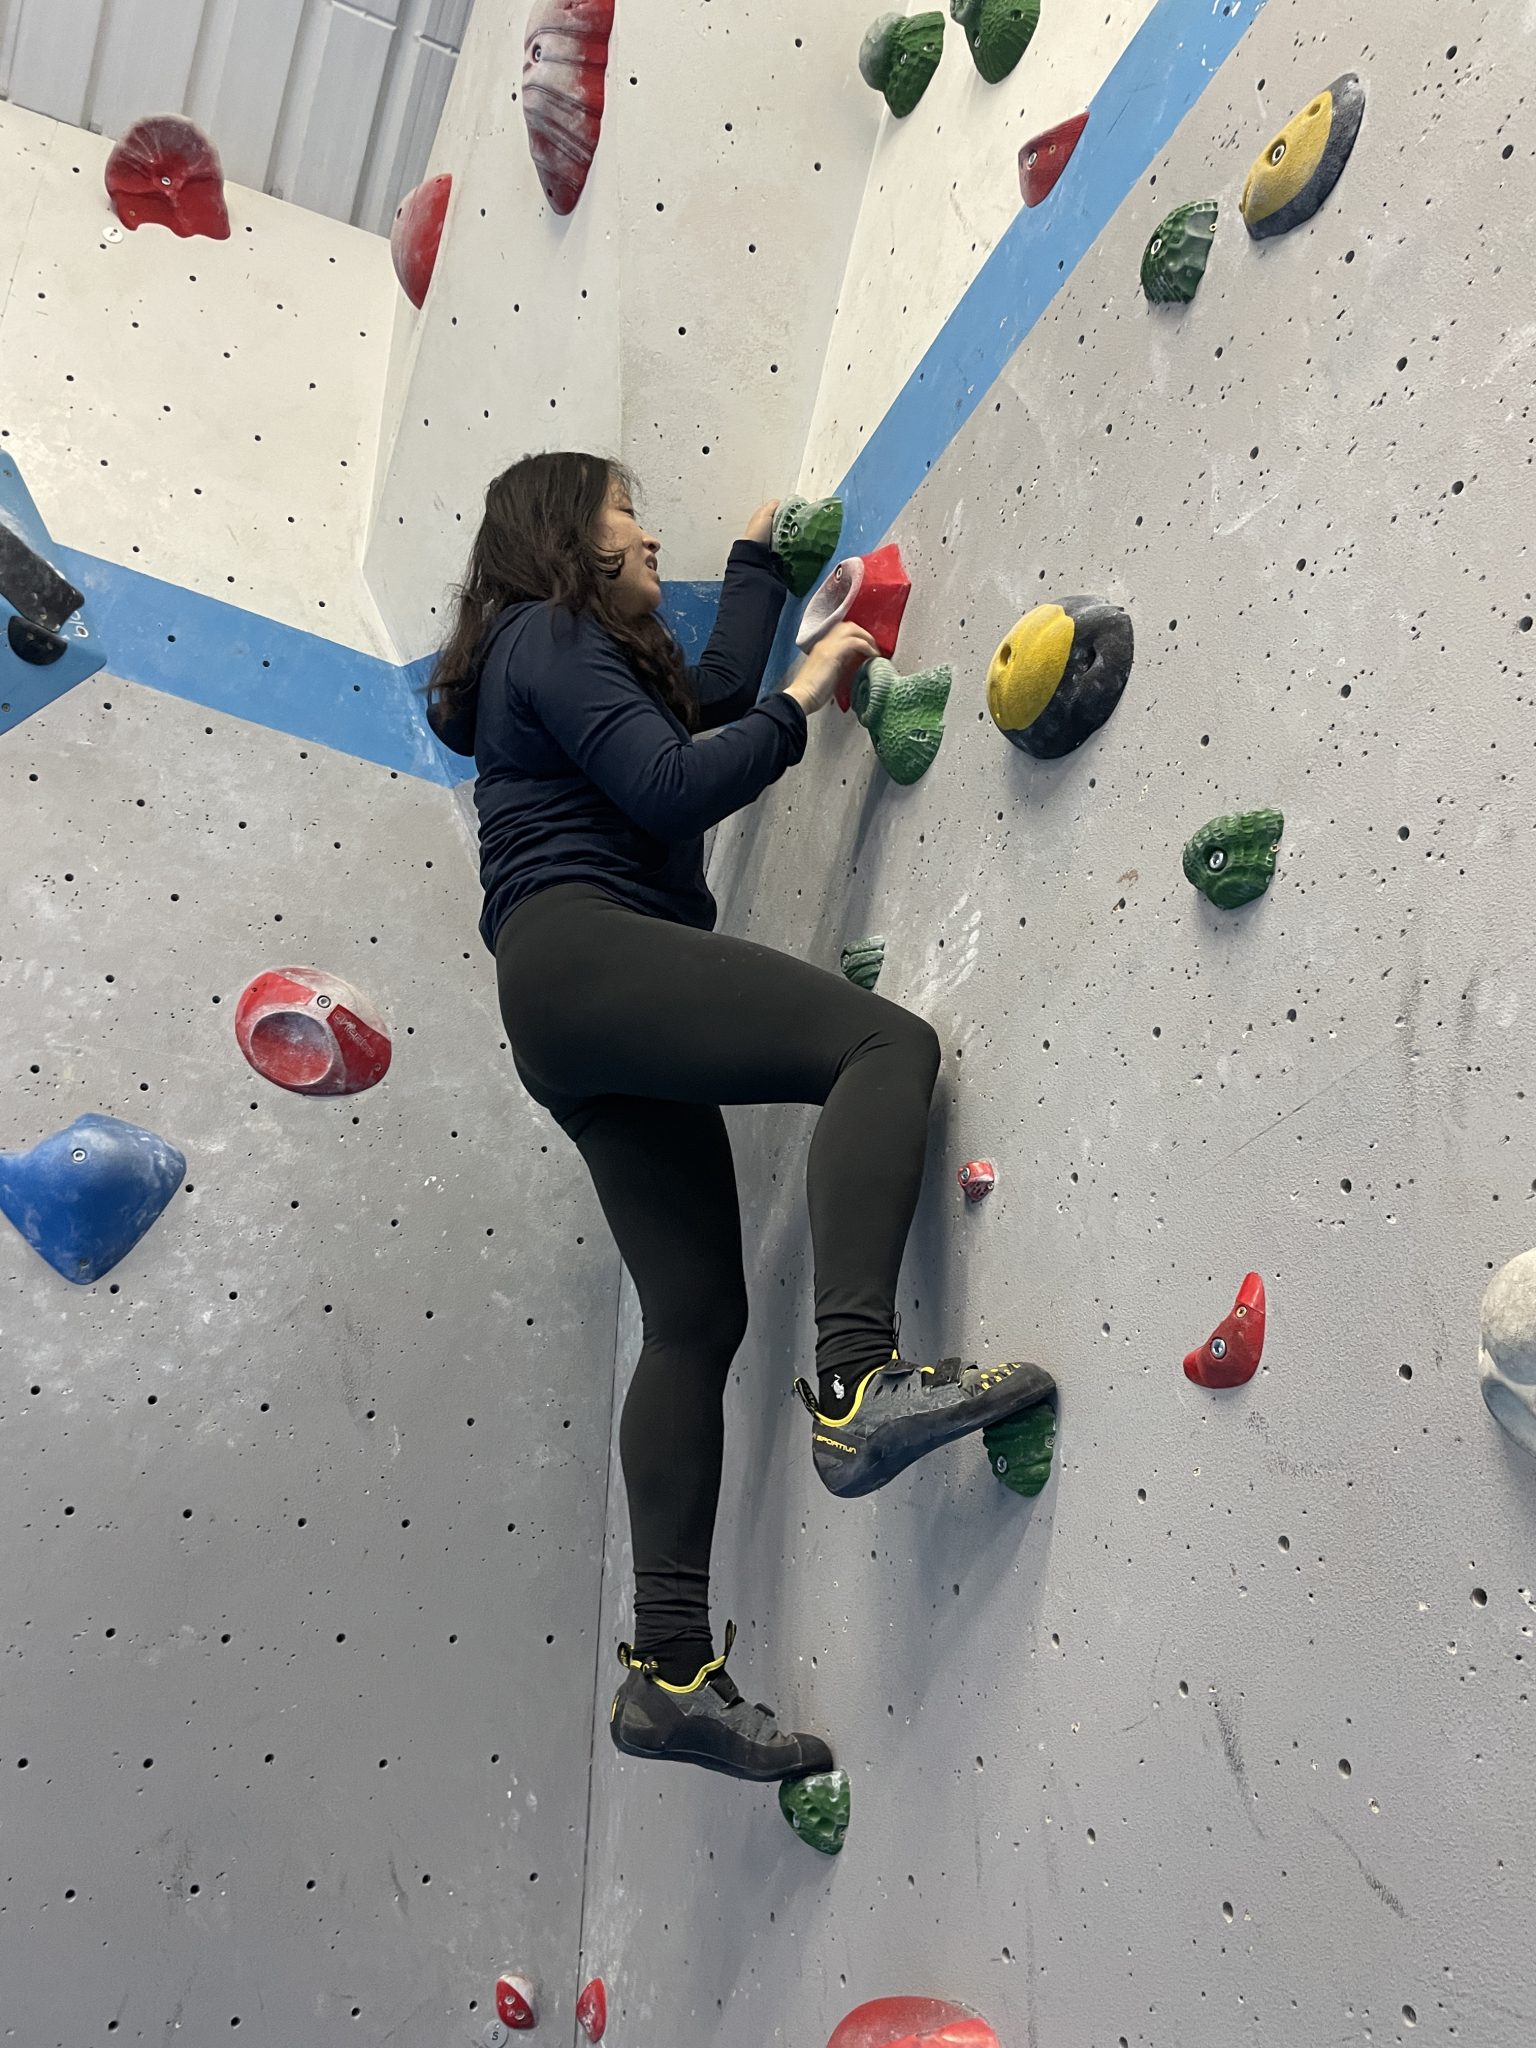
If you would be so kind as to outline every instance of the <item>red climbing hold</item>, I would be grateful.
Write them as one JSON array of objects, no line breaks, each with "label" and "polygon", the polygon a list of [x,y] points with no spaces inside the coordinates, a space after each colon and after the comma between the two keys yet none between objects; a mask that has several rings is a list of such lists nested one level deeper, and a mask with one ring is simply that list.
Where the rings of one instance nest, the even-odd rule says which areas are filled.
[{"label": "red climbing hold", "polygon": [[597,2042],[602,2040],[607,2024],[607,2002],[605,1985],[601,1978],[593,1978],[581,1993],[577,2003],[576,2016],[589,2041]]},{"label": "red climbing hold", "polygon": [[433,277],[453,184],[452,174],[443,173],[417,186],[400,202],[390,234],[391,252],[398,281],[412,305],[419,309],[423,304]]},{"label": "red climbing hold", "polygon": [[358,1092],[376,1084],[388,1071],[393,1051],[386,1025],[372,1004],[341,980],[313,967],[287,967],[258,974],[239,997],[234,1018],[237,1041],[248,1062],[269,1081],[295,1092],[320,1095]]},{"label": "red climbing hold", "polygon": [[105,168],[105,183],[116,215],[131,231],[144,224],[160,224],[182,237],[200,235],[220,240],[229,238],[231,230],[225,199],[222,167],[215,145],[191,122],[178,115],[156,115],[136,122],[112,150]]},{"label": "red climbing hold", "polygon": [[496,1980],[495,2001],[498,2018],[510,2030],[531,2030],[537,2026],[537,2005],[533,1986],[526,1977],[505,1972]]},{"label": "red climbing hold", "polygon": [[[796,644],[801,651],[808,650],[833,626],[846,620],[863,628],[873,637],[881,655],[889,661],[895,654],[901,622],[911,589],[898,546],[891,544],[865,556],[850,557],[838,563],[808,603]],[[853,677],[849,677],[837,687],[836,700],[844,713],[850,709]]]},{"label": "red climbing hold", "polygon": [[1027,142],[1020,151],[1019,162],[1020,183],[1025,205],[1032,208],[1041,204],[1054,188],[1072,155],[1089,119],[1089,111],[1083,110]]},{"label": "red climbing hold", "polygon": [[994,1189],[996,1182],[996,1169],[990,1160],[973,1160],[962,1166],[957,1175],[959,1183],[969,1202],[977,1203]]},{"label": "red climbing hold", "polygon": [[1262,1357],[1266,1317],[1265,1286],[1259,1273],[1249,1272],[1242,1284],[1233,1309],[1203,1346],[1184,1357],[1184,1372],[1191,1381],[1207,1388],[1232,1388],[1247,1383],[1255,1375]]},{"label": "red climbing hold", "polygon": [[546,197],[556,214],[570,214],[580,200],[598,144],[604,111],[606,67],[615,0],[534,0],[526,34],[523,79],[523,108],[533,160]]},{"label": "red climbing hold", "polygon": [[827,2048],[1001,2048],[997,2036],[989,2024],[968,2008],[930,1997],[894,1997],[867,2002],[848,2015],[835,2030]]}]

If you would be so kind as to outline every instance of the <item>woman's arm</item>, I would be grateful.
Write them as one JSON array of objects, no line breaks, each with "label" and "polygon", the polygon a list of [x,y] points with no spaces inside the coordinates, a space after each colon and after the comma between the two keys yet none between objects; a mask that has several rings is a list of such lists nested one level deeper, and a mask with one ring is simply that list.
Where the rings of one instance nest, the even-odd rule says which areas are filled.
[{"label": "woman's arm", "polygon": [[459,691],[456,705],[450,710],[445,702],[429,694],[426,703],[426,715],[431,728],[441,743],[455,753],[474,758],[479,691],[477,682]]},{"label": "woman's arm", "polygon": [[782,567],[768,542],[745,536],[733,545],[726,567],[714,629],[698,665],[687,673],[700,710],[698,730],[711,730],[739,718],[756,701],[788,591]]},{"label": "woman's arm", "polygon": [[802,704],[780,692],[747,710],[706,748],[678,735],[674,723],[629,669],[616,646],[592,620],[540,607],[532,611],[508,658],[507,682],[576,766],[642,831],[665,842],[691,839],[751,801],[804,755],[808,717]]}]

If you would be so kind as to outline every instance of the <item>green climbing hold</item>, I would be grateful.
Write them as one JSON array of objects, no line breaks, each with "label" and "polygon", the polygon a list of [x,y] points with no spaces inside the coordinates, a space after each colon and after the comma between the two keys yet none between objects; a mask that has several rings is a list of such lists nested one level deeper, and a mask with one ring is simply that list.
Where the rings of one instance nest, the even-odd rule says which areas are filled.
[{"label": "green climbing hold", "polygon": [[983,1432],[983,1443],[993,1474],[1012,1491],[1027,1498],[1040,1494],[1051,1473],[1057,1417],[1055,1395],[1050,1395],[1024,1411],[989,1425]]},{"label": "green climbing hold", "polygon": [[1192,202],[1175,209],[1159,225],[1148,244],[1141,264],[1141,281],[1147,301],[1154,303],[1187,303],[1195,299],[1209,259],[1217,226],[1218,204],[1215,199]]},{"label": "green climbing hold", "polygon": [[1275,873],[1276,855],[1284,824],[1283,814],[1272,808],[1215,818],[1202,827],[1185,845],[1182,866],[1187,879],[1219,908],[1237,908],[1265,894]]},{"label": "green climbing hold", "polygon": [[946,666],[904,677],[899,675],[890,661],[876,657],[859,672],[852,695],[852,710],[871,736],[882,764],[894,782],[909,786],[924,774],[936,757],[943,735],[943,714],[952,684],[951,670]]},{"label": "green climbing hold", "polygon": [[860,49],[859,67],[865,82],[883,93],[891,113],[898,118],[910,114],[922,97],[943,54],[944,16],[935,11],[905,17],[894,13],[883,14],[869,27]]},{"label": "green climbing hold", "polygon": [[1038,27],[1042,0],[950,0],[950,16],[964,28],[978,72],[986,82],[995,84],[1006,78],[1021,60]]},{"label": "green climbing hold", "polygon": [[772,548],[784,566],[791,591],[799,598],[808,594],[835,553],[841,534],[844,514],[842,502],[835,498],[809,501],[801,497],[791,497],[781,502],[773,518]]},{"label": "green climbing hold", "polygon": [[864,939],[842,949],[840,960],[841,971],[847,979],[867,991],[873,991],[884,961],[885,941],[883,935]]},{"label": "green climbing hold", "polygon": [[786,1820],[801,1839],[823,1855],[837,1855],[843,1846],[850,1819],[850,1782],[846,1772],[836,1770],[781,1782],[778,1802]]}]

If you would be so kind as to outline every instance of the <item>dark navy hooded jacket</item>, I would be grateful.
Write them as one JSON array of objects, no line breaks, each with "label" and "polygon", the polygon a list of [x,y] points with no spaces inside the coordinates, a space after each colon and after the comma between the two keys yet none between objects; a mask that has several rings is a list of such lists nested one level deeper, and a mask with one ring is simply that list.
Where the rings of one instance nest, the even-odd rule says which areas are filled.
[{"label": "dark navy hooded jacket", "polygon": [[479,930],[491,951],[505,917],[529,896],[562,881],[592,882],[638,910],[710,931],[718,911],[703,875],[703,836],[710,826],[749,803],[804,755],[807,717],[798,702],[778,692],[755,702],[787,591],[782,571],[770,547],[739,540],[730,552],[714,632],[688,682],[700,705],[699,732],[716,735],[700,743],[637,677],[618,646],[594,620],[535,602],[513,605],[495,622],[483,654],[477,691],[458,718],[433,721],[444,744],[475,757],[484,909]]}]

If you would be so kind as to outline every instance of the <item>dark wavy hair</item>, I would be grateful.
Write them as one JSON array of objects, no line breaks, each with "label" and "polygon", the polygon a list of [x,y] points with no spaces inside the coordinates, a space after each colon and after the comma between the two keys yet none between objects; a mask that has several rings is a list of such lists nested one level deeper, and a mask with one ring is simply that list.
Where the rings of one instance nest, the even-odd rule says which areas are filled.
[{"label": "dark wavy hair", "polygon": [[658,616],[625,617],[615,608],[612,585],[622,568],[622,558],[598,547],[594,531],[612,481],[633,493],[633,478],[621,465],[600,456],[570,451],[527,456],[494,478],[486,490],[484,516],[472,546],[465,578],[455,593],[450,629],[424,690],[433,729],[452,727],[472,745],[481,656],[491,624],[508,605],[529,599],[592,617],[617,645],[637,677],[670,708],[689,731],[694,730],[698,710],[686,682],[684,661],[674,637]]}]

